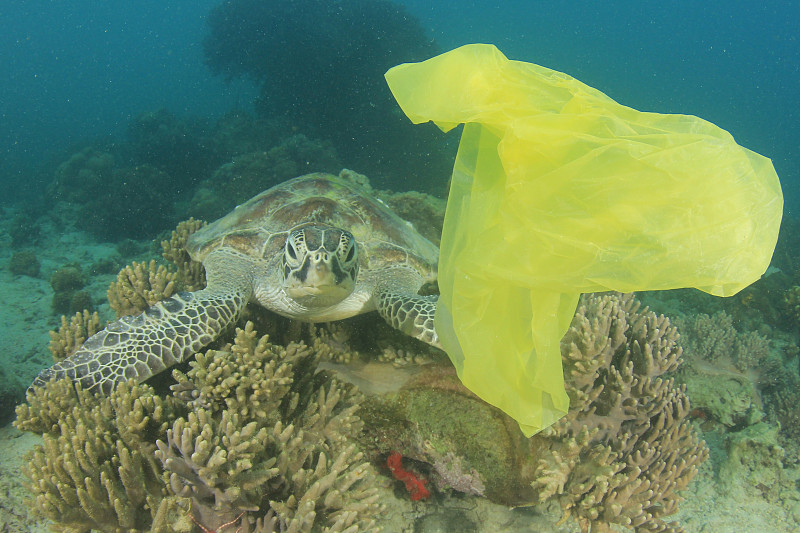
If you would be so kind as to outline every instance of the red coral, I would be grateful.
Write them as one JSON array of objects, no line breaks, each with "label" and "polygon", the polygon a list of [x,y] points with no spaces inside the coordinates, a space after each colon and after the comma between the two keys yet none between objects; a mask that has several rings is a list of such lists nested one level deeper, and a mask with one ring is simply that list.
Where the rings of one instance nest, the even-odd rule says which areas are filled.
[{"label": "red coral", "polygon": [[395,451],[390,454],[387,459],[387,465],[395,479],[403,482],[410,495],[411,500],[416,501],[430,497],[430,492],[425,488],[426,480],[418,478],[415,474],[403,470],[401,463],[402,457],[400,453]]}]

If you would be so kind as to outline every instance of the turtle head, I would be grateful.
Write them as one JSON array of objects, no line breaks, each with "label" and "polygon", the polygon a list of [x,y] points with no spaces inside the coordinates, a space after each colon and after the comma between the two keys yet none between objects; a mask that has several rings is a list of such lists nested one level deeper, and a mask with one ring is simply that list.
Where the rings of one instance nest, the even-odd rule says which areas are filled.
[{"label": "turtle head", "polygon": [[316,223],[297,226],[291,230],[286,240],[282,263],[285,291],[293,299],[306,307],[326,307],[340,302],[353,292],[358,271],[358,251],[356,241],[352,234],[336,227]]}]

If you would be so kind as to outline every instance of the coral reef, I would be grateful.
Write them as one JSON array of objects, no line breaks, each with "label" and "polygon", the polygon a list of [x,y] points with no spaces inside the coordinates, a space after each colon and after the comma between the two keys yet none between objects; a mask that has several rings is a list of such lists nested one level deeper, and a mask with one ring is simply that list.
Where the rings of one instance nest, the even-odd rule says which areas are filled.
[{"label": "coral reef", "polygon": [[723,311],[710,316],[703,314],[679,321],[686,347],[685,355],[687,364],[679,371],[677,379],[686,385],[696,407],[701,410],[702,415],[729,428],[738,429],[752,425],[764,419],[766,413],[771,421],[781,423],[781,434],[790,438],[797,433],[797,403],[800,399],[797,391],[800,386],[800,377],[797,366],[797,348],[793,338],[779,331],[761,328],[771,333],[769,338],[756,331],[739,332],[733,325],[732,317]]},{"label": "coral reef", "polygon": [[319,325],[309,324],[310,334],[310,345],[322,360],[332,361],[345,364],[354,362],[360,359],[360,354],[350,346],[352,332],[347,328],[336,322]]},{"label": "coral reef", "polygon": [[686,419],[691,406],[684,390],[663,374],[676,370],[682,358],[677,332],[666,318],[640,308],[631,295],[585,296],[562,344],[562,358],[571,406],[568,416],[530,439],[524,439],[512,419],[478,399],[461,385],[450,366],[428,365],[411,377],[398,393],[368,398],[361,412],[376,455],[395,451],[431,466],[424,473],[441,490],[448,488],[471,494],[482,494],[494,501],[507,504],[557,503],[566,518],[575,518],[583,531],[608,531],[613,524],[643,531],[681,532],[680,525],[663,521],[677,510],[680,491],[685,489],[709,453]]},{"label": "coral reef", "polygon": [[33,252],[29,251],[20,251],[13,254],[9,263],[9,269],[13,275],[23,275],[35,278],[39,276],[41,266],[39,260]]},{"label": "coral reef", "polygon": [[139,314],[155,303],[171,296],[180,290],[195,291],[205,287],[205,276],[202,264],[191,259],[185,249],[186,241],[190,235],[206,224],[201,221],[190,219],[180,223],[172,233],[170,239],[162,241],[163,257],[174,266],[176,270],[157,264],[154,259],[147,263],[134,262],[120,271],[115,282],[111,283],[107,292],[109,305],[115,311],[117,318]]},{"label": "coral reef", "polygon": [[28,403],[18,407],[15,425],[21,430],[42,433],[44,443],[34,449],[23,472],[30,481],[28,488],[34,495],[36,509],[55,523],[55,529],[61,531],[141,531],[149,526],[165,494],[161,477],[161,468],[153,453],[155,449],[154,438],[166,430],[167,421],[174,417],[174,401],[161,399],[146,385],[123,384],[107,397],[95,396],[65,381],[57,381],[28,394]]},{"label": "coral reef", "polygon": [[51,304],[54,312],[59,313],[73,313],[81,311],[85,309],[91,309],[92,305],[91,298],[87,292],[80,290],[86,285],[86,280],[81,270],[80,265],[74,264],[69,264],[61,267],[52,273],[50,280],[50,284],[54,292]]},{"label": "coral reef", "polygon": [[394,193],[387,194],[379,192],[378,196],[386,202],[397,215],[413,224],[414,228],[429,240],[438,246],[441,238],[446,202],[431,195],[414,191]]},{"label": "coral reef", "polygon": [[202,221],[191,218],[178,224],[171,234],[170,239],[161,242],[162,256],[177,268],[177,278],[181,290],[190,291],[196,291],[206,287],[205,274],[202,264],[191,259],[185,248],[186,242],[191,235],[207,224]]},{"label": "coral reef", "polygon": [[70,264],[72,265],[65,265],[58,269],[51,275],[50,282],[51,286],[55,293],[64,292],[70,292],[78,290],[84,287],[86,281],[79,266]]},{"label": "coral reef", "polygon": [[33,451],[25,471],[38,511],[52,520],[58,531],[194,531],[199,523],[209,530],[235,524],[240,531],[309,531],[322,527],[331,532],[371,530],[379,510],[372,469],[350,438],[362,429],[357,413],[359,397],[353,388],[316,372],[317,355],[304,345],[292,344],[284,348],[270,344],[266,336],[259,338],[250,323],[237,331],[233,344],[199,354],[186,374],[176,371],[172,395],[160,397],[150,385],[121,384],[108,396],[96,396],[62,379],[28,393],[27,404],[17,407],[17,428],[43,434],[44,443]]},{"label": "coral reef", "polygon": [[112,176],[116,158],[111,154],[91,147],[87,147],[75,153],[57,167],[54,178],[47,189],[47,194],[51,199],[79,203],[84,203],[101,194],[105,186],[112,181]]},{"label": "coral reef", "polygon": [[765,415],[759,395],[753,382],[744,375],[726,372],[718,372],[714,373],[700,370],[692,370],[682,369],[678,378],[686,387],[696,413],[703,418],[717,422],[729,428],[735,428],[752,425],[763,419]]},{"label": "coral reef", "polygon": [[697,361],[701,360],[719,365],[733,366],[741,372],[745,372],[758,366],[769,354],[769,339],[755,331],[751,331],[740,333],[733,325],[733,317],[724,311],[720,311],[711,316],[704,314],[700,314],[688,320],[675,320],[676,324],[684,334],[683,346],[685,350],[687,361]]},{"label": "coral reef", "polygon": [[778,427],[763,423],[759,423],[727,435],[725,441],[727,456],[720,468],[718,478],[723,489],[736,495],[739,500],[749,491],[763,491],[767,486],[773,493],[773,499],[778,499],[783,484],[785,489],[789,481],[781,472],[786,451],[778,445]]},{"label": "coral reef", "polygon": [[41,228],[31,215],[23,213],[14,217],[8,231],[11,238],[11,244],[12,248],[18,248],[22,246],[36,244],[40,237]]},{"label": "coral reef", "polygon": [[686,418],[690,408],[684,389],[675,387],[673,380],[660,377],[676,369],[680,363],[682,350],[678,343],[678,334],[667,318],[641,309],[632,296],[605,295],[584,297],[568,332],[562,341],[562,357],[571,407],[567,416],[532,439],[533,455],[538,458],[532,477],[539,502],[556,499],[566,515],[574,517],[585,531],[603,531],[611,524],[635,528],[639,531],[683,531],[676,523],[664,523],[663,518],[675,512],[680,499],[678,492],[685,489],[708,454],[707,448],[698,439]]},{"label": "coral reef", "polygon": [[54,361],[57,362],[66,358],[73,354],[83,343],[88,338],[102,329],[98,313],[97,312],[91,313],[84,309],[82,312],[78,312],[68,321],[67,316],[61,315],[61,325],[58,331],[50,331],[50,338],[49,349],[53,356]]},{"label": "coral reef", "polygon": [[760,385],[760,391],[764,401],[764,408],[770,421],[780,425],[780,434],[783,445],[793,453],[800,452],[800,408],[800,374],[798,367],[799,360],[795,345],[790,345],[792,349],[782,357],[769,357],[762,366]]},{"label": "coral reef", "polygon": [[784,306],[787,312],[794,320],[798,324],[800,324],[800,286],[795,285],[786,290],[782,298]]},{"label": "coral reef", "polygon": [[91,233],[96,237],[105,240],[118,240],[126,238],[140,238],[152,235],[166,228],[173,222],[172,203],[181,188],[172,186],[172,177],[153,166],[145,165],[118,167],[118,158],[111,154],[88,147],[73,155],[59,166],[52,181],[47,190],[47,197],[50,202],[70,202],[78,207],[73,215],[76,226]]},{"label": "coral reef", "polygon": [[172,203],[177,190],[164,186],[171,181],[169,176],[164,172],[148,165],[139,165],[132,167],[115,168],[110,179],[99,193],[81,204],[79,222],[81,227],[100,239],[114,241],[124,238],[144,238],[158,233],[174,223]]},{"label": "coral reef", "polygon": [[156,264],[155,260],[151,260],[149,264],[134,262],[120,271],[116,281],[110,284],[107,294],[109,305],[115,311],[117,318],[133,315],[138,315],[157,302],[169,297],[176,292],[177,273],[169,271],[165,266]]},{"label": "coral reef", "polygon": [[166,189],[178,190],[190,187],[206,177],[210,169],[220,162],[206,146],[208,125],[196,119],[180,118],[165,109],[140,113],[128,126],[128,135],[134,160],[138,164],[149,165],[163,171],[170,181],[161,185]]},{"label": "coral reef", "polygon": [[212,144],[219,161],[229,161],[236,156],[254,152],[262,152],[279,143],[287,128],[273,118],[256,119],[247,113],[237,109],[228,112],[217,120],[212,132]]},{"label": "coral reef", "polygon": [[503,413],[480,400],[460,383],[451,365],[425,365],[422,371],[413,374],[398,392],[377,396],[368,396],[362,408],[361,414],[377,460],[397,450],[403,457],[417,461],[417,472],[440,488],[450,488],[472,494],[481,493],[493,501],[505,504],[532,504],[528,481],[519,475],[528,456],[528,443],[515,423]]},{"label": "coral reef", "polygon": [[380,177],[396,171],[395,177],[407,183],[409,189],[429,190],[443,186],[452,169],[452,159],[440,149],[446,143],[434,127],[414,127],[400,114],[383,80],[383,74],[395,64],[426,59],[436,54],[437,49],[418,21],[401,6],[386,0],[350,0],[335,2],[324,0],[303,0],[291,2],[266,2],[259,0],[232,0],[218,5],[208,16],[208,32],[203,43],[206,61],[212,72],[229,78],[248,77],[262,87],[257,107],[262,116],[278,117],[289,127],[311,136],[331,140],[339,154],[348,158],[342,163]]},{"label": "coral reef", "polygon": [[0,367],[0,426],[3,426],[10,421],[14,417],[15,407],[24,399],[23,386],[11,373]]}]

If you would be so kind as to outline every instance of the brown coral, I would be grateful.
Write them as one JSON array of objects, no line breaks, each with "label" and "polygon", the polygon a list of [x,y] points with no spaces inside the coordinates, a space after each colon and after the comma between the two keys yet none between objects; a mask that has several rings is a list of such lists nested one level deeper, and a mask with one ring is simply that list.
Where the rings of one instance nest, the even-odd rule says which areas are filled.
[{"label": "brown coral", "polygon": [[769,354],[770,343],[768,338],[754,331],[740,332],[733,326],[733,318],[723,310],[712,315],[700,314],[689,319],[676,321],[684,335],[683,342],[688,360],[711,362],[718,366],[732,366],[741,372],[745,372],[758,366]]},{"label": "brown coral", "polygon": [[211,530],[229,522],[244,532],[292,531],[306,532],[323,527],[332,532],[371,529],[379,508],[372,469],[351,439],[361,430],[362,422],[355,413],[360,398],[353,389],[316,372],[317,354],[302,344],[292,344],[285,348],[270,344],[266,336],[258,337],[251,323],[237,331],[234,344],[198,355],[186,375],[176,371],[177,382],[171,396],[161,398],[149,385],[121,384],[108,396],[97,396],[63,379],[28,392],[28,403],[17,408],[17,428],[43,434],[44,444],[34,449],[25,470],[38,512],[51,519],[56,530],[68,532],[107,531],[190,532],[199,524]]},{"label": "brown coral", "polygon": [[677,342],[678,334],[667,318],[639,308],[632,296],[605,295],[584,297],[570,328],[562,341],[562,356],[571,408],[567,416],[532,439],[534,456],[539,458],[532,476],[532,485],[541,501],[556,499],[564,511],[564,517],[574,517],[585,531],[608,531],[611,523],[634,528],[640,531],[683,531],[677,523],[665,523],[663,518],[674,513],[681,498],[678,494],[696,474],[698,467],[707,457],[708,451],[686,420],[689,409],[689,401],[683,388],[676,388],[672,379],[663,379],[662,374],[677,369],[682,351]]},{"label": "brown coral", "polygon": [[238,329],[234,345],[198,357],[186,375],[177,373],[179,394],[193,410],[187,417],[177,419],[167,434],[167,440],[158,442],[158,455],[165,467],[171,493],[191,499],[194,512],[207,527],[216,527],[236,519],[242,512],[253,513],[250,517],[270,521],[269,511],[276,513],[278,522],[290,531],[308,531],[323,519],[330,531],[359,530],[375,526],[373,516],[379,509],[376,492],[371,486],[373,474],[369,465],[347,436],[360,432],[362,423],[355,414],[358,398],[352,388],[327,380],[313,372],[318,356],[303,345],[293,344],[281,349],[269,343],[266,336],[259,338],[249,322],[244,329]]},{"label": "brown coral", "polygon": [[177,267],[177,278],[182,290],[193,292],[205,288],[205,274],[202,264],[191,259],[185,248],[186,242],[191,235],[207,224],[203,221],[192,218],[180,223],[172,233],[170,239],[162,241],[162,256]]},{"label": "brown coral", "polygon": [[22,430],[42,432],[44,443],[33,450],[23,471],[30,481],[28,488],[34,494],[36,510],[55,522],[54,529],[67,532],[96,530],[105,531],[136,531],[149,526],[165,494],[160,478],[161,467],[153,456],[153,436],[165,432],[167,420],[174,418],[172,402],[161,399],[147,385],[121,384],[109,397],[98,397],[62,379],[28,393],[28,405],[18,407],[16,426]]},{"label": "brown coral", "polygon": [[61,320],[61,325],[58,331],[49,331],[51,340],[49,344],[49,348],[55,361],[57,362],[73,354],[83,343],[88,338],[102,329],[98,313],[85,310],[75,314],[68,322],[66,316],[62,315]]},{"label": "brown coral", "polygon": [[176,292],[176,286],[177,274],[151,260],[149,264],[134,262],[120,271],[116,281],[110,284],[107,294],[110,307],[114,310],[118,318],[131,315],[138,315],[154,304],[170,296]]}]

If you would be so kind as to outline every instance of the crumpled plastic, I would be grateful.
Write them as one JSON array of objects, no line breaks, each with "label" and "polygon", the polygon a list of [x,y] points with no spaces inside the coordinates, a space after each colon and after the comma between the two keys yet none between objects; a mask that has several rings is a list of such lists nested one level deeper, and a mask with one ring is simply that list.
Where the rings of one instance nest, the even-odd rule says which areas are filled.
[{"label": "crumpled plastic", "polygon": [[415,124],[433,120],[444,132],[465,123],[454,167],[441,244],[439,275],[440,296],[435,319],[435,328],[465,387],[514,418],[528,437],[551,424],[568,411],[561,364],[560,342],[574,314],[581,292],[632,291],[694,287],[714,295],[730,296],[755,281],[767,270],[776,243],[783,205],[780,183],[770,160],[736,144],[728,132],[698,117],[641,112],[619,104],[606,95],[565,74],[540,66],[508,59],[492,45],[476,44],[462,47],[420,63],[398,65],[386,72],[386,80],[400,107]]}]

